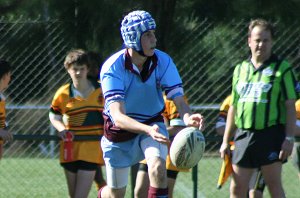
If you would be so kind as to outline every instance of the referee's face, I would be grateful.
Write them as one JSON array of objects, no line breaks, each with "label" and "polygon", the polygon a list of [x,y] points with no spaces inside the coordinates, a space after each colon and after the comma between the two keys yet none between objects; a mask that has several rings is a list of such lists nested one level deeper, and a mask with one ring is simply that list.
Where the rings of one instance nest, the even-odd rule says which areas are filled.
[{"label": "referee's face", "polygon": [[257,26],[253,28],[253,29],[250,36],[248,38],[248,44],[250,48],[253,59],[254,58],[257,60],[262,62],[268,59],[271,55],[272,43],[272,39],[271,32],[260,26]]}]

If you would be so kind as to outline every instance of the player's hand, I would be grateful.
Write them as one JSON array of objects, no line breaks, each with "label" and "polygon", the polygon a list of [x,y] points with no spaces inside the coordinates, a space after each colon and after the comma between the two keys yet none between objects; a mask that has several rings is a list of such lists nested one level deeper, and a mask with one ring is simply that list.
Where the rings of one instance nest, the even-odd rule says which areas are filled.
[{"label": "player's hand", "polygon": [[12,141],[13,139],[13,135],[8,131],[4,129],[0,129],[0,138],[5,141]]},{"label": "player's hand", "polygon": [[224,159],[225,155],[225,154],[230,155],[230,144],[226,143],[223,142],[219,150],[221,158]]},{"label": "player's hand", "polygon": [[159,132],[159,126],[155,124],[152,126],[151,127],[151,128],[149,132],[148,133],[153,139],[163,144],[169,144],[170,142],[168,138],[160,133]]},{"label": "player's hand", "polygon": [[284,161],[291,155],[293,148],[294,142],[292,141],[288,141],[290,140],[285,139],[282,144],[280,153],[279,154],[279,159],[283,161]]},{"label": "player's hand", "polygon": [[67,130],[64,130],[60,132],[59,131],[58,136],[64,141],[65,141],[67,137],[67,135],[66,134],[70,132],[72,136],[72,141],[74,138],[74,134],[71,132]]},{"label": "player's hand", "polygon": [[193,114],[189,116],[189,119],[186,124],[188,126],[192,126],[198,128],[200,129],[198,130],[202,130],[200,131],[204,130],[205,127],[204,118],[201,114],[197,113],[198,114]]}]

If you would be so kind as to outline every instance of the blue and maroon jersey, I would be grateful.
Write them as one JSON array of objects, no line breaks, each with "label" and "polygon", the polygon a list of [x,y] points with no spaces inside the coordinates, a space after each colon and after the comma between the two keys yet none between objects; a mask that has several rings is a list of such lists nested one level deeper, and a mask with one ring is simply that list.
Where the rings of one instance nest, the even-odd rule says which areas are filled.
[{"label": "blue and maroon jersey", "polygon": [[136,134],[114,128],[114,122],[110,114],[110,110],[109,105],[116,101],[123,101],[125,107],[126,115],[140,122],[148,124],[158,121],[163,121],[162,114],[164,107],[163,91],[166,94],[168,99],[173,99],[179,96],[183,96],[182,82],[176,67],[169,55],[159,50],[155,50],[155,54],[145,62],[143,70],[139,71],[137,67],[132,63],[129,55],[127,49],[123,49],[110,57],[104,64],[101,71],[100,78],[105,101],[104,117],[106,118],[105,125],[105,134],[108,139],[115,142],[127,140],[133,138]]}]

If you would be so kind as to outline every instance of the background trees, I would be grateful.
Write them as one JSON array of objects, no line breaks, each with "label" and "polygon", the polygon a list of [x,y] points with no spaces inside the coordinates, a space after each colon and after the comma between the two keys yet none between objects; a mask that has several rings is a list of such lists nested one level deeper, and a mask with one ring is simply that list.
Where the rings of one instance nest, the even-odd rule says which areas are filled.
[{"label": "background trees", "polygon": [[197,20],[201,20],[205,18],[223,23],[229,20],[242,18],[248,21],[250,18],[263,17],[270,19],[291,20],[300,19],[300,0],[253,0],[249,1],[243,0],[179,0],[149,0],[145,1],[131,0],[124,1],[114,0],[39,0],[0,0],[0,15],[13,16],[17,17],[21,15],[33,18],[37,16],[42,16],[46,21],[48,18],[73,21],[73,24],[67,27],[69,32],[76,35],[76,43],[77,47],[88,48],[94,50],[103,52],[106,54],[110,54],[114,48],[120,47],[122,43],[119,32],[120,21],[124,13],[136,9],[142,9],[149,10],[157,21],[159,42],[161,49],[168,49],[168,38],[172,32],[177,31],[178,28],[184,28],[185,25]]}]

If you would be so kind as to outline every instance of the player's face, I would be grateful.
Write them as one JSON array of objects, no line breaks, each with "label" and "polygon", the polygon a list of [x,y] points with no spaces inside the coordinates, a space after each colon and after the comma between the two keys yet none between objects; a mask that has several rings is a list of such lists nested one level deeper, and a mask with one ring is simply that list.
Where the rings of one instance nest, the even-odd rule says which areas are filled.
[{"label": "player's face", "polygon": [[86,79],[87,77],[88,69],[87,65],[80,65],[72,64],[70,68],[69,67],[68,72],[71,77],[73,81],[79,81],[83,79]]},{"label": "player's face", "polygon": [[1,80],[1,90],[0,91],[2,91],[6,89],[7,89],[8,86],[10,82],[11,78],[11,73],[9,72],[3,76]]},{"label": "player's face", "polygon": [[249,46],[251,51],[252,57],[257,59],[261,61],[265,61],[266,60],[271,56],[272,42],[272,38],[271,33],[269,30],[265,30],[264,28],[260,26],[257,26],[253,28],[253,29],[250,36],[248,38],[248,44]]},{"label": "player's face", "polygon": [[157,40],[155,34],[155,30],[150,30],[146,32],[142,35],[141,40],[141,44],[143,51],[146,56],[153,56],[155,47],[156,47],[156,44]]}]

